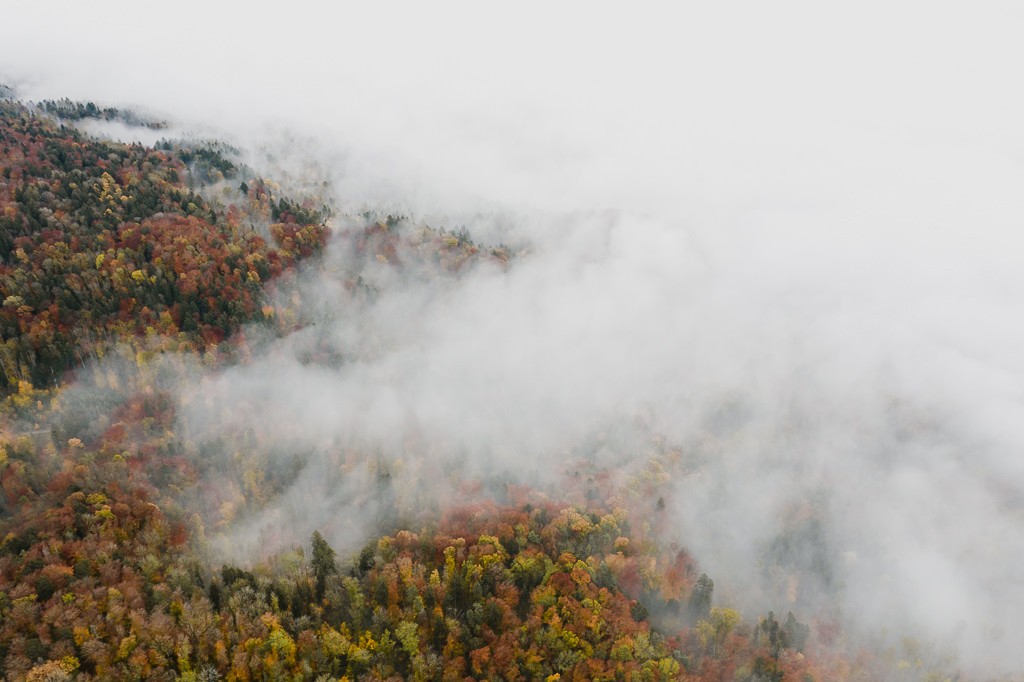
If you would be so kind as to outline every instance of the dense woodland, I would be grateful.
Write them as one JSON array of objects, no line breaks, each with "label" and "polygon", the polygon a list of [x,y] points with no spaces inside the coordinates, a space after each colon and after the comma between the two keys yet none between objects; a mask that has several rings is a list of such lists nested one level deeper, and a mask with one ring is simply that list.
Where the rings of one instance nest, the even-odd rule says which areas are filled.
[{"label": "dense woodland", "polygon": [[[480,248],[464,233],[405,227],[396,218],[350,217],[332,231],[322,198],[287,197],[274,183],[243,168],[219,145],[167,142],[155,148],[101,141],[77,131],[72,121],[90,117],[126,119],[116,110],[65,101],[35,106],[0,100],[0,393],[0,675],[9,680],[317,680],[364,679],[790,680],[955,679],[932,671],[910,643],[899,653],[850,652],[837,626],[822,614],[744,614],[717,602],[713,582],[684,548],[659,542],[667,483],[682,456],[665,445],[626,475],[613,475],[583,460],[567,463],[558,492],[511,486],[491,495],[478,482],[462,481],[466,495],[412,517],[383,519],[362,551],[340,556],[321,533],[289,539],[290,549],[243,566],[219,562],[207,539],[279,493],[286,483],[256,442],[217,475],[216,505],[198,503],[210,496],[211,465],[202,448],[180,437],[177,398],[166,390],[166,374],[247,362],[255,333],[283,336],[302,326],[301,302],[286,293],[299,268],[316,266],[330,239],[345,240],[366,260],[453,277],[480,262],[515,267],[509,248]],[[372,296],[358,276],[348,286],[353,296]],[[387,466],[377,467],[382,494],[388,483]],[[813,525],[795,520],[795,537]]]}]

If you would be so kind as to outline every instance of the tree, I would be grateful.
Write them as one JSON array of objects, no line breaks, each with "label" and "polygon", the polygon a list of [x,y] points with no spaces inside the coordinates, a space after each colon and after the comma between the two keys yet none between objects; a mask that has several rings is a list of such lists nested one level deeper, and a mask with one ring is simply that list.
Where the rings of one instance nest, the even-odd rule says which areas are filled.
[{"label": "tree", "polygon": [[316,598],[321,601],[325,595],[327,577],[337,573],[336,556],[335,552],[318,531],[314,531],[311,541],[312,547],[312,566],[316,582]]},{"label": "tree", "polygon": [[810,632],[809,626],[801,623],[796,619],[792,612],[789,612],[783,626],[783,630],[786,636],[789,646],[799,652],[803,652],[805,644]]},{"label": "tree", "polygon": [[707,619],[710,613],[714,584],[707,574],[701,574],[690,597],[688,608],[689,615],[691,623],[695,623],[700,620]]}]

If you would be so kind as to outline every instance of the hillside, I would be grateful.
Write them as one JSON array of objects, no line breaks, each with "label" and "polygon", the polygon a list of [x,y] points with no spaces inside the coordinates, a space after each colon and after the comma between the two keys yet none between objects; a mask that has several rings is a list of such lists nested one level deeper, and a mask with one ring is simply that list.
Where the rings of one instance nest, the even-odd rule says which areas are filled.
[{"label": "hillside", "polygon": [[[660,533],[671,477],[695,465],[678,449],[654,438],[631,470],[613,471],[582,456],[564,463],[554,485],[505,483],[449,470],[437,474],[453,491],[436,507],[400,487],[401,468],[414,469],[415,461],[389,462],[375,453],[334,446],[322,479],[340,488],[357,479],[376,513],[356,520],[334,519],[309,537],[292,535],[286,523],[274,531],[274,550],[245,562],[225,561],[221,548],[246,521],[281,498],[305,465],[300,453],[282,453],[256,431],[222,424],[226,458],[194,437],[195,420],[180,391],[257,357],[277,339],[316,331],[316,311],[294,285],[306,271],[342,266],[340,295],[352,305],[373,306],[380,282],[363,274],[382,267],[395,278],[453,281],[474,268],[514,269],[518,256],[509,247],[477,245],[465,230],[447,232],[391,216],[332,216],[323,197],[286,196],[271,179],[255,175],[215,144],[168,142],[155,148],[90,139],[71,123],[83,117],[118,117],[117,110],[65,102],[36,107],[0,100],[0,392],[0,670],[8,680],[547,679],[823,680],[944,679],[911,644],[902,652],[852,651],[828,613],[748,613],[716,601],[714,583],[685,548],[665,541]],[[362,550],[337,552],[328,540],[329,527],[365,522]],[[304,362],[334,368],[347,362],[312,341]],[[793,520],[793,544],[814,525],[805,515]],[[232,408],[242,412],[261,396],[243,395]],[[325,258],[332,247],[346,255],[341,266]]]}]

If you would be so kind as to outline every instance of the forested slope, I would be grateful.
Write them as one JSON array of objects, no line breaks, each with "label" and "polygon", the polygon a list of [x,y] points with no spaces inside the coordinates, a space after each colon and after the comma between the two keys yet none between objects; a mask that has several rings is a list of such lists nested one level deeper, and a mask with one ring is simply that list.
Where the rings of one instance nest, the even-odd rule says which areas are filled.
[{"label": "forested slope", "polygon": [[[451,277],[483,260],[500,268],[515,266],[508,248],[482,248],[461,233],[403,228],[399,219],[350,218],[332,234],[322,200],[283,197],[272,181],[246,175],[218,147],[169,143],[158,149],[94,140],[60,119],[115,115],[101,108],[61,103],[38,108],[0,101],[0,356],[3,399],[0,426],[0,672],[9,680],[510,679],[867,680],[885,671],[918,680],[928,673],[920,661],[846,656],[830,623],[802,624],[795,614],[741,614],[714,602],[714,584],[685,549],[659,542],[660,498],[680,454],[663,446],[633,471],[614,476],[586,462],[570,463],[558,488],[543,491],[510,485],[489,501],[476,481],[462,481],[465,494],[409,519],[387,518],[361,552],[339,557],[322,535],[288,538],[293,549],[242,567],[219,562],[206,536],[280,493],[284,484],[253,442],[234,467],[213,471],[207,452],[184,438],[166,375],[247,362],[246,329],[284,336],[303,326],[300,300],[278,295],[305,262],[314,268],[331,238],[346,241],[353,255],[392,267]],[[218,487],[216,510],[196,504],[210,485]],[[349,294],[373,297],[359,277],[352,277]],[[390,473],[382,463],[376,480],[385,495]]]}]

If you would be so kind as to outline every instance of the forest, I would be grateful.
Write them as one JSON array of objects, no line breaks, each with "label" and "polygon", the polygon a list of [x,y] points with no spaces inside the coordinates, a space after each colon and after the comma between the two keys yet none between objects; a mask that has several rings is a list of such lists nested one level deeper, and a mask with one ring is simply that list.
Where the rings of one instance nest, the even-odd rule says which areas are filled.
[{"label": "forest", "polygon": [[[655,680],[795,682],[887,679],[939,681],[965,679],[906,640],[899,650],[874,650],[850,643],[831,614],[794,610],[747,613],[718,599],[714,581],[685,547],[664,539],[670,480],[693,463],[673,444],[655,440],[630,471],[614,471],[581,455],[558,465],[556,485],[484,481],[445,471],[454,491],[438,507],[400,499],[397,464],[357,450],[334,452],[327,478],[340,484],[357,470],[371,472],[368,492],[394,511],[376,515],[360,549],[332,547],[327,529],[278,539],[281,548],[248,561],[224,560],[217,541],[280,495],[296,478],[295,469],[274,464],[276,450],[255,432],[223,428],[236,453],[225,462],[193,437],[177,385],[246,363],[274,341],[310,329],[310,314],[295,284],[306,272],[325,266],[325,252],[338,243],[351,255],[342,295],[372,306],[377,286],[359,275],[364,263],[391,268],[399,276],[455,280],[476,267],[506,271],[528,256],[508,246],[476,244],[466,230],[433,228],[393,215],[337,215],[324,196],[294,194],[243,164],[222,144],[170,140],[152,147],[91,138],[74,126],[86,117],[160,127],[114,109],[64,100],[37,105],[8,99],[0,101],[0,670],[6,680]],[[791,579],[785,543],[813,545],[814,514],[794,511],[790,535],[776,546],[765,567],[779,583]],[[314,365],[347,362],[326,350],[307,359]]]}]

